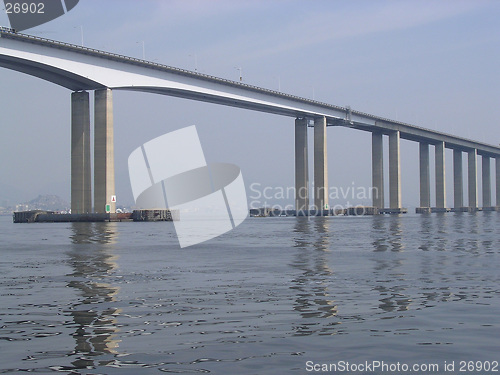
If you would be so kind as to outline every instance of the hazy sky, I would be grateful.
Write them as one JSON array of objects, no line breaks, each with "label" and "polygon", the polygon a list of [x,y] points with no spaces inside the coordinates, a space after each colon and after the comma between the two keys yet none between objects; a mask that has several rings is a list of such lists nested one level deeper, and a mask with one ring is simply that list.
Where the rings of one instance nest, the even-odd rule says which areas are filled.
[{"label": "hazy sky", "polygon": [[[80,0],[79,5],[63,17],[25,32],[80,45],[82,29],[85,46],[142,58],[144,42],[146,59],[238,81],[241,67],[244,82],[342,106],[494,144],[500,144],[500,1],[418,0],[409,1],[355,0],[264,1],[186,0]],[[256,183],[278,189],[294,186],[294,119],[290,118],[151,94],[114,91],[116,190],[119,204],[133,204],[126,159],[135,148],[164,133],[193,124],[197,126],[207,160],[233,163],[240,166],[247,186]],[[40,194],[55,194],[70,200],[70,91],[39,79],[0,68],[0,206],[3,200],[28,200]],[[330,126],[328,130],[329,185],[345,189],[349,187],[368,188],[371,184],[371,133]],[[418,205],[418,144],[402,140],[402,205],[409,207]],[[448,205],[452,205],[452,151],[446,150]],[[9,26],[4,10],[0,14],[0,25]],[[292,203],[291,199],[268,203]],[[349,199],[351,203],[360,203],[360,199]]]}]

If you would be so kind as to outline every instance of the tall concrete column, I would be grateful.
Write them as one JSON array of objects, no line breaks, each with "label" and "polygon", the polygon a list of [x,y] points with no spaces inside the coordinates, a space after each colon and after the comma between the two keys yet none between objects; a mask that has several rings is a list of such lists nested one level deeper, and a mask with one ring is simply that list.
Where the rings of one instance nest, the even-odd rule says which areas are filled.
[{"label": "tall concrete column", "polygon": [[500,207],[500,156],[498,156],[494,159],[496,159],[496,200],[496,206],[499,207]]},{"label": "tall concrete column", "polygon": [[326,130],[327,128],[326,117],[323,117],[314,119],[314,196],[315,208],[321,212],[326,209],[328,209],[328,185],[327,150],[327,137]]},{"label": "tall concrete column", "polygon": [[431,207],[430,198],[430,180],[429,157],[429,144],[420,142],[419,146],[420,176],[420,207]]},{"label": "tall concrete column", "polygon": [[468,204],[469,208],[478,208],[477,199],[477,150],[475,149],[468,152],[468,193],[469,199]]},{"label": "tall concrete column", "polygon": [[453,151],[453,155],[454,189],[454,208],[459,209],[464,206],[463,201],[463,179],[462,156],[462,150],[454,149]]},{"label": "tall concrete column", "polygon": [[297,216],[307,215],[309,208],[309,186],[308,163],[308,152],[307,129],[307,120],[302,118],[297,118],[295,121],[295,197],[295,207]]},{"label": "tall concrete column", "polygon": [[390,209],[397,209],[402,208],[401,199],[401,179],[400,156],[400,134],[399,130],[389,134],[389,163],[390,203]]},{"label": "tall concrete column", "polygon": [[97,213],[103,213],[107,212],[106,208],[109,208],[109,212],[116,213],[116,201],[112,202],[112,197],[115,196],[114,152],[113,113],[113,108],[112,91],[109,89],[99,89],[94,92],[95,100],[94,133],[95,134],[94,145],[94,211]]},{"label": "tall concrete column", "polygon": [[79,92],[73,92],[71,96],[71,212],[75,214],[92,212],[91,189],[90,139],[90,126],[89,103],[89,93],[84,91]]},{"label": "tall concrete column", "polygon": [[374,132],[372,134],[372,192],[373,206],[379,208],[384,208],[384,184],[383,161],[383,134]]},{"label": "tall concrete column", "polygon": [[482,189],[483,207],[491,207],[491,182],[490,161],[490,157],[482,155]]},{"label": "tall concrete column", "polygon": [[444,142],[440,142],[435,145],[435,172],[436,194],[436,208],[445,208],[446,204],[445,167],[445,146]]}]

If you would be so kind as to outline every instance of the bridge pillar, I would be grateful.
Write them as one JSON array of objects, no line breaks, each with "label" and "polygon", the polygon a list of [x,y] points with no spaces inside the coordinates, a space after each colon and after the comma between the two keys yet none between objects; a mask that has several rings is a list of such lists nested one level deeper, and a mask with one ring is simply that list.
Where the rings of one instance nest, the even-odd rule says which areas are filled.
[{"label": "bridge pillar", "polygon": [[401,179],[400,156],[400,131],[396,131],[389,134],[389,163],[390,203],[390,209],[402,209],[401,198]]},{"label": "bridge pillar", "polygon": [[309,186],[308,163],[308,152],[307,129],[307,120],[303,118],[297,118],[295,121],[295,200],[296,216],[304,216],[308,215],[309,209]]},{"label": "bridge pillar", "polygon": [[326,130],[327,128],[326,117],[323,117],[314,119],[314,194],[315,210],[319,211],[319,215],[323,217],[323,210],[327,210],[329,208],[328,203],[329,194],[328,189],[328,179],[327,156],[327,135]]},{"label": "bridge pillar", "polygon": [[468,152],[468,197],[469,199],[468,204],[469,208],[477,209],[478,206],[477,201],[477,150],[475,149]]},{"label": "bridge pillar", "polygon": [[107,212],[107,207],[111,213],[116,213],[116,201],[112,202],[112,196],[115,196],[114,154],[114,144],[113,140],[114,136],[113,127],[113,110],[112,91],[109,89],[99,89],[94,92],[95,105],[94,130],[94,212],[99,213],[103,213]]},{"label": "bridge pillar", "polygon": [[435,145],[435,176],[436,182],[436,205],[437,209],[446,207],[446,200],[445,167],[445,146],[444,142],[440,142]]},{"label": "bridge pillar", "polygon": [[419,147],[420,183],[420,208],[431,208],[430,195],[430,180],[429,157],[429,144],[420,142]]},{"label": "bridge pillar", "polygon": [[499,207],[500,207],[500,158],[498,155],[495,159],[496,167],[496,206]]},{"label": "bridge pillar", "polygon": [[490,157],[483,155],[482,158],[482,190],[483,208],[487,207],[491,207],[491,182],[490,161]]},{"label": "bridge pillar", "polygon": [[89,93],[85,91],[71,93],[71,210],[72,214],[92,212],[91,192],[91,175],[90,152],[90,126],[89,103]]},{"label": "bridge pillar", "polygon": [[453,152],[453,165],[454,187],[454,209],[457,210],[461,209],[464,205],[463,200],[463,178],[462,155],[462,150],[454,149]]},{"label": "bridge pillar", "polygon": [[383,161],[383,133],[373,132],[372,135],[372,192],[373,206],[381,209],[385,208],[384,205],[384,184]]}]

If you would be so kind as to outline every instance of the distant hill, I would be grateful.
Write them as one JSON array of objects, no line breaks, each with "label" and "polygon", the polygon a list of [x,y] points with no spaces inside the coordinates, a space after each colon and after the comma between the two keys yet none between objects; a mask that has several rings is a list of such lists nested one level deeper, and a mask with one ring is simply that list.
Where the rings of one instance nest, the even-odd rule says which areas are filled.
[{"label": "distant hill", "polygon": [[29,208],[29,210],[33,210],[38,209],[42,210],[57,211],[69,210],[70,204],[66,201],[59,197],[55,195],[39,195],[38,197],[30,201],[25,203]]}]

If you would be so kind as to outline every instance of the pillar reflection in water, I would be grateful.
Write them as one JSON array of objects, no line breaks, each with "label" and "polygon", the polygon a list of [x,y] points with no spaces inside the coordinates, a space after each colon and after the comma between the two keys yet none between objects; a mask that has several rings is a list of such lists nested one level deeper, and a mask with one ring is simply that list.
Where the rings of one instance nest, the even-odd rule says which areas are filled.
[{"label": "pillar reflection in water", "polygon": [[95,363],[92,357],[108,353],[115,354],[120,341],[115,338],[115,333],[118,332],[116,317],[120,311],[113,305],[116,300],[115,296],[120,289],[106,281],[117,267],[117,256],[113,254],[117,236],[117,223],[72,223],[72,238],[73,245],[68,253],[69,263],[73,269],[73,273],[67,275],[70,279],[67,286],[75,289],[80,297],[77,303],[73,304],[67,313],[71,315],[76,326],[76,330],[73,336],[75,340],[75,349],[73,355],[82,355],[72,363],[75,369],[91,368],[97,365],[103,365],[110,361]]},{"label": "pillar reflection in water", "polygon": [[[375,262],[374,273],[374,288],[380,295],[378,307],[385,312],[402,311],[408,310],[412,300],[410,296],[406,293],[407,277],[404,270],[404,259],[398,254],[404,251],[405,247],[402,238],[403,233],[402,226],[402,217],[394,215],[388,218],[383,216],[373,217],[372,225],[373,235],[373,251],[377,254],[372,258]],[[390,250],[392,255],[385,256],[381,254]]]},{"label": "pillar reflection in water", "polygon": [[381,215],[377,215],[373,217],[372,225],[373,225],[372,237],[373,239],[372,245],[373,243],[374,252],[382,252],[387,251],[389,247],[387,243],[387,239],[386,228],[384,219],[386,219]]},{"label": "pillar reflection in water", "polygon": [[421,250],[426,251],[432,250],[434,243],[432,236],[434,225],[434,216],[425,214],[421,216],[420,224],[420,234],[419,236],[420,240],[420,244],[418,248]]},{"label": "pillar reflection in water", "polygon": [[[330,250],[330,219],[326,217],[316,217],[312,218],[304,217],[297,217],[294,232],[295,246],[297,250],[291,266],[300,271],[300,274],[292,280],[293,285],[291,287],[296,293],[294,308],[295,311],[299,312],[302,318],[329,318],[337,315],[337,308],[328,291],[333,276],[333,272],[330,268],[326,257]],[[296,327],[296,335],[308,335],[314,333],[313,328],[306,323],[301,324],[303,325]]]},{"label": "pillar reflection in water", "polygon": [[404,251],[405,246],[402,240],[403,231],[402,230],[402,218],[398,215],[391,215],[390,217],[386,217],[383,215],[378,215],[372,217],[372,233],[374,252],[383,252],[389,250],[396,252]]},{"label": "pillar reflection in water", "polygon": [[[431,215],[424,215],[420,222],[420,226],[419,237],[421,244],[417,249],[425,251],[417,257],[420,263],[419,282],[425,285],[425,289],[420,293],[418,304],[420,308],[434,307],[437,303],[450,301],[452,294],[450,288],[446,285],[449,279],[445,272],[442,271],[446,269],[446,255],[440,255],[436,258],[436,252],[441,252],[450,250],[454,251],[463,247],[463,244],[461,240],[450,247],[450,242],[448,239],[453,232],[458,233],[463,232],[462,213],[459,212],[455,214],[438,213]],[[437,241],[435,234],[437,232],[442,234]],[[452,219],[453,223],[449,220]]]}]

